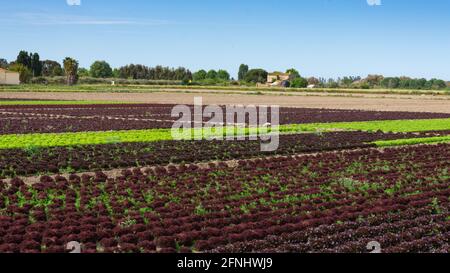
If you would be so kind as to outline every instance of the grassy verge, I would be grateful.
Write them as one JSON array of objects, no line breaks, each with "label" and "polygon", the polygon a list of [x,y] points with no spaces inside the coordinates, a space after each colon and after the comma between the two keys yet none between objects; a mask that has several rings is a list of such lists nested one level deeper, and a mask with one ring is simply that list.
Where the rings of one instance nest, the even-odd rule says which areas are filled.
[{"label": "grassy verge", "polygon": [[390,89],[347,89],[341,88],[337,89],[323,88],[310,89],[304,88],[291,88],[269,87],[239,86],[193,86],[171,85],[118,85],[112,86],[108,84],[83,84],[72,86],[56,85],[23,84],[25,85],[13,86],[0,86],[0,92],[117,92],[121,93],[134,92],[152,92],[163,91],[164,89],[187,90],[200,90],[235,91],[280,92],[308,92],[331,93],[343,93],[366,94],[375,94],[424,95],[448,95],[450,94],[448,90],[424,90]]},{"label": "grassy verge", "polygon": [[[173,140],[171,129],[151,129],[147,130],[114,131],[102,132],[55,133],[41,134],[24,134],[6,135],[0,136],[0,149],[12,149],[17,148],[40,147],[72,146],[81,145],[91,145],[115,143],[165,141],[163,140]],[[335,123],[282,125],[277,129],[282,133],[293,133],[323,131],[346,130],[378,131],[379,130],[386,132],[413,132],[443,130],[450,130],[450,119],[436,119],[434,120],[412,120],[390,121],[355,122],[343,123]],[[182,139],[189,139],[196,133],[201,134],[202,137],[222,136],[226,132],[228,136],[233,135],[246,135],[250,134],[263,133],[262,129],[256,128],[249,128],[238,130],[233,127],[226,127],[223,131],[197,130],[192,130]]]}]

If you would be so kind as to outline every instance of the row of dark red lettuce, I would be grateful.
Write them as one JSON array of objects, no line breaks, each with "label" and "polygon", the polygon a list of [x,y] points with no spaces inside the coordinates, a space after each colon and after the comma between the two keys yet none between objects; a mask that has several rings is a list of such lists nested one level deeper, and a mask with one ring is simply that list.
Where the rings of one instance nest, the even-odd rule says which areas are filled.
[{"label": "row of dark red lettuce", "polygon": [[335,153],[323,153],[315,155],[240,161],[237,167],[229,167],[224,164],[212,164],[207,168],[199,168],[194,165],[179,167],[123,171],[120,176],[110,177],[99,171],[95,176],[42,177],[40,182],[29,186],[16,178],[10,184],[0,183],[0,252],[64,252],[66,244],[72,240],[82,243],[84,252],[348,252],[366,252],[365,246],[371,241],[379,241],[387,252],[448,252],[450,179],[448,175],[450,144],[435,145],[386,149],[382,151],[372,149]]}]

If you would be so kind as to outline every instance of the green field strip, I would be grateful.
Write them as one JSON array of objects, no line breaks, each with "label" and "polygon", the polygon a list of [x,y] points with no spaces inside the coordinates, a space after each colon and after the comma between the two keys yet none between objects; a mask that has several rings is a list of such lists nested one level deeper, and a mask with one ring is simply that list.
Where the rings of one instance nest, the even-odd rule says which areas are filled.
[{"label": "green field strip", "polygon": [[377,141],[371,143],[374,144],[379,147],[401,146],[407,145],[428,144],[449,143],[450,141],[450,136],[444,136],[440,137],[419,138],[407,139],[390,140],[384,141]]},{"label": "green field strip", "polygon": [[425,120],[393,120],[379,121],[357,122],[322,123],[304,124],[297,124],[280,126],[280,132],[287,132],[332,131],[338,130],[357,131],[364,131],[373,132],[377,131],[390,132],[416,132],[435,131],[450,130],[450,119],[427,119]]},{"label": "green field strip", "polygon": [[5,135],[0,137],[0,149],[12,149],[34,147],[50,147],[67,146],[92,145],[118,143],[143,142],[148,142],[168,140],[172,139],[170,130],[166,129],[152,129],[150,130],[141,130],[119,131],[97,132],[58,133],[40,134]]},{"label": "green field strip", "polygon": [[[48,147],[90,145],[118,143],[143,142],[153,142],[158,141],[173,140],[171,129],[150,129],[146,130],[113,131],[101,132],[52,133],[36,134],[17,134],[0,136],[0,149],[16,149],[34,147]],[[391,121],[354,122],[336,123],[326,123],[285,125],[279,126],[280,133],[294,133],[324,131],[345,130],[380,131],[389,132],[418,132],[427,131],[450,130],[450,119],[436,119],[432,120],[413,120]],[[240,130],[233,127],[225,127],[224,130],[213,131],[205,129],[193,129],[187,132],[182,139],[190,140],[194,134],[201,134],[201,138],[209,138],[226,135],[254,135],[258,133],[263,134],[268,132],[260,128],[248,128]]]},{"label": "green field strip", "polygon": [[[174,140],[171,129],[149,129],[147,130],[108,131],[96,132],[55,133],[35,134],[17,134],[0,136],[0,149],[17,149],[35,147],[61,147],[68,146],[91,145],[140,142],[150,142]],[[192,129],[181,135],[181,137],[175,140],[192,140],[196,135],[201,134],[200,139],[207,139],[219,136],[225,136],[224,132],[217,133],[199,129]],[[230,131],[229,135],[241,135],[256,134],[258,130],[257,128],[246,129],[238,133],[234,128],[229,127]]]}]

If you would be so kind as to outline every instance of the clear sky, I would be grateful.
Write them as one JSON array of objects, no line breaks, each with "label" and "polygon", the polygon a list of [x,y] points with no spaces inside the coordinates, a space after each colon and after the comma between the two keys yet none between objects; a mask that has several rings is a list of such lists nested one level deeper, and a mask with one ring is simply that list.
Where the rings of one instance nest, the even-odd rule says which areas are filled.
[{"label": "clear sky", "polygon": [[88,67],[94,60],[105,60],[115,67],[131,63],[139,63],[147,65],[184,66],[194,71],[201,69],[227,69],[235,77],[239,65],[244,62],[254,68],[263,68],[267,70],[285,70],[294,66],[305,76],[334,77],[356,75],[364,76],[377,73],[392,76],[434,77],[450,80],[450,1],[444,0],[122,0],[61,0],[13,0],[0,0],[0,58],[15,59],[19,50],[26,50],[40,53],[42,59],[52,59],[60,61],[67,56],[75,57],[83,67]]}]

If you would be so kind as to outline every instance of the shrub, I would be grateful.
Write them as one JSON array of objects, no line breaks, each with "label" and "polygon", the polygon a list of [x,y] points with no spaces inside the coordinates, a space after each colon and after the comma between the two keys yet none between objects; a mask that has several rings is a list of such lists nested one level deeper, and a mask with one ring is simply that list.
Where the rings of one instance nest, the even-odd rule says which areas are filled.
[{"label": "shrub", "polygon": [[18,72],[20,75],[20,82],[23,83],[29,83],[31,80],[33,75],[32,74],[31,70],[25,66],[21,64],[12,64],[14,65],[10,66],[10,70],[13,71]]},{"label": "shrub", "polygon": [[262,69],[253,69],[249,71],[248,72],[245,77],[245,81],[247,82],[258,83],[266,83],[267,81],[268,72]]},{"label": "shrub", "polygon": [[297,77],[299,78],[296,78],[292,81],[291,86],[291,87],[296,88],[306,88],[308,85],[308,80],[302,77]]},{"label": "shrub", "polygon": [[90,68],[89,75],[94,78],[109,78],[113,76],[113,71],[110,65],[105,61],[97,61],[93,63]]},{"label": "shrub", "polygon": [[34,84],[48,84],[48,82],[46,78],[44,77],[38,77],[31,79],[31,83]]}]

